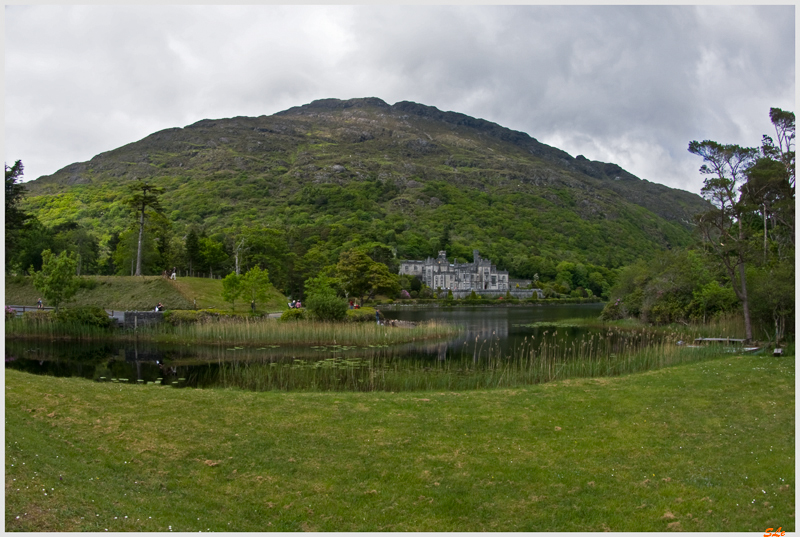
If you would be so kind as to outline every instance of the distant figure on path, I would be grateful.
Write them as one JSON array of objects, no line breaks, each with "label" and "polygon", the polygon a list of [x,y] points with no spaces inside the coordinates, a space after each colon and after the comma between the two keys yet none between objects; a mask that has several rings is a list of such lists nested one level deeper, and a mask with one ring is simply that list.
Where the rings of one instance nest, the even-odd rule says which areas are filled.
[{"label": "distant figure on path", "polygon": [[173,267],[173,269],[170,278],[172,280],[176,280],[176,267]]},{"label": "distant figure on path", "polygon": [[375,312],[376,316],[376,319],[377,325],[380,325],[380,311],[376,308]]},{"label": "distant figure on path", "polygon": [[37,302],[37,309],[43,309],[43,303],[42,298],[39,298]]}]

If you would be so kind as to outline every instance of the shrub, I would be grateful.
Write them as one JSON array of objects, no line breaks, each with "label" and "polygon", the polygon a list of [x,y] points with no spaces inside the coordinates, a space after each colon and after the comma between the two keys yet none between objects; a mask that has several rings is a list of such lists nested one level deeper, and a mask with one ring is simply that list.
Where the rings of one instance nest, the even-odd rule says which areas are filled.
[{"label": "shrub", "polygon": [[62,309],[56,316],[56,319],[61,322],[77,324],[87,326],[93,326],[103,328],[111,328],[115,325],[115,321],[108,315],[104,309],[98,306],[80,306]]},{"label": "shrub", "polygon": [[194,324],[209,321],[213,319],[219,319],[220,313],[213,310],[170,310],[164,313],[164,321],[174,326],[177,326],[185,324]]},{"label": "shrub", "polygon": [[82,289],[91,290],[95,289],[99,284],[99,283],[96,279],[87,277],[82,277],[78,279],[78,288]]},{"label": "shrub", "polygon": [[293,308],[285,311],[281,314],[280,321],[292,321],[303,320],[307,319],[307,313],[305,309]]},{"label": "shrub", "polygon": [[38,310],[36,311],[28,311],[24,312],[22,317],[25,322],[36,324],[43,324],[53,322],[55,319],[55,313],[51,310]]},{"label": "shrub", "polygon": [[346,312],[346,320],[349,322],[375,322],[375,309],[371,307],[362,307],[362,308],[350,310],[348,309]]},{"label": "shrub", "polygon": [[600,314],[600,318],[605,321],[609,321],[622,319],[624,316],[624,312],[621,300],[617,299],[614,303],[609,302],[604,308]]},{"label": "shrub", "polygon": [[400,298],[403,299],[410,299],[411,297],[411,296],[407,290],[403,289],[400,293]]},{"label": "shrub", "polygon": [[347,314],[348,308],[348,304],[343,300],[339,298],[332,292],[327,291],[309,295],[306,301],[306,307],[311,318],[322,321],[339,321],[344,319]]}]

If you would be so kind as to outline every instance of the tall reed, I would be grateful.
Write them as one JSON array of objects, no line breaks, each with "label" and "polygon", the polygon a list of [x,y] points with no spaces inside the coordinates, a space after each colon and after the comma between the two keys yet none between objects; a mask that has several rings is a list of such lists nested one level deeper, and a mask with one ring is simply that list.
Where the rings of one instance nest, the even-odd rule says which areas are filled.
[{"label": "tall reed", "polygon": [[369,353],[347,358],[347,352],[320,360],[264,361],[220,361],[191,380],[200,386],[234,387],[255,390],[372,391],[463,390],[529,385],[569,378],[614,376],[718,357],[724,350],[720,347],[693,347],[677,344],[684,337],[676,332],[668,335],[641,330],[633,332],[610,329],[603,333],[587,334],[577,340],[567,340],[555,330],[543,333],[539,338],[529,337],[509,352],[503,353],[498,337],[477,338],[455,356],[433,358],[429,355],[399,356],[390,349],[377,348]]},{"label": "tall reed", "polygon": [[163,325],[145,328],[139,331],[139,337],[159,342],[170,343],[190,342],[199,344],[256,345],[269,344],[273,345],[306,346],[334,344],[347,345],[389,345],[449,337],[455,335],[460,331],[459,327],[447,323],[430,322],[410,328],[396,328],[369,323],[338,323],[307,321],[282,322],[272,319],[248,321],[216,321],[172,327]]}]

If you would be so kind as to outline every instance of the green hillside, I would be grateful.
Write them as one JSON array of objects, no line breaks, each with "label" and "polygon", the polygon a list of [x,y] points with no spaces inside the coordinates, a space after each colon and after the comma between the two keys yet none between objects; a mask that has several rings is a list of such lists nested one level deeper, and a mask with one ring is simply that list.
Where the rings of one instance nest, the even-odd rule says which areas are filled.
[{"label": "green hillside", "polygon": [[[24,206],[48,226],[76,224],[89,229],[99,238],[100,257],[114,252],[134,219],[124,201],[136,179],[144,179],[165,189],[162,200],[168,231],[160,230],[173,252],[160,263],[153,261],[151,270],[159,272],[167,265],[189,266],[181,249],[190,228],[225,245],[228,260],[211,270],[224,272],[232,267],[234,247],[248,229],[266,230],[274,244],[267,257],[282,259],[269,270],[280,288],[288,289],[318,268],[336,261],[341,250],[364,243],[382,244],[399,258],[423,258],[445,248],[449,256],[471,261],[473,248],[519,278],[555,278],[558,262],[567,261],[614,268],[690,242],[690,218],[707,206],[699,196],[636,178],[616,165],[574,158],[529,136],[486,121],[409,102],[391,105],[375,98],[345,101],[326,99],[269,116],[206,120],[181,128],[168,129],[30,182]],[[131,263],[124,259],[113,270],[123,275]]]},{"label": "green hillside", "polygon": [[[114,310],[151,310],[160,302],[168,309],[212,308],[229,310],[231,305],[222,299],[222,280],[203,278],[181,278],[176,281],[172,281],[156,276],[132,277],[102,276],[83,276],[81,280],[81,288],[73,299],[63,304],[68,307],[72,305],[92,305]],[[5,303],[16,305],[35,305],[37,300],[42,295],[34,288],[30,277],[14,277],[5,279]],[[275,312],[286,309],[286,298],[274,289],[269,292],[267,303],[257,305],[259,311]],[[244,312],[249,310],[249,303],[241,300],[236,305],[235,311]]]}]

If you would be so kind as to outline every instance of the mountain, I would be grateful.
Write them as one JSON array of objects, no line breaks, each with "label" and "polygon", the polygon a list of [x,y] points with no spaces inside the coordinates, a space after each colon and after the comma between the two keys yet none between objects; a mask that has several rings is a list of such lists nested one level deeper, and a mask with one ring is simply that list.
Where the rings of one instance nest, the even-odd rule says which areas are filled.
[{"label": "mountain", "polygon": [[531,258],[617,267],[666,249],[686,245],[691,239],[692,216],[708,207],[700,196],[637,178],[615,164],[592,161],[541,143],[528,135],[484,120],[407,101],[390,105],[376,97],[346,100],[324,99],[268,116],[204,120],[185,127],[168,129],[27,183],[26,207],[48,226],[72,220],[93,228],[105,239],[129,226],[132,217],[123,202],[129,185],[138,177],[165,188],[161,203],[175,231],[182,237],[191,226],[231,240],[240,230],[257,225],[281,231],[299,259],[314,249],[334,260],[343,247],[375,241],[393,248],[399,258],[418,258],[433,254],[444,245],[449,255],[471,260],[473,248],[516,276],[531,277]]}]

